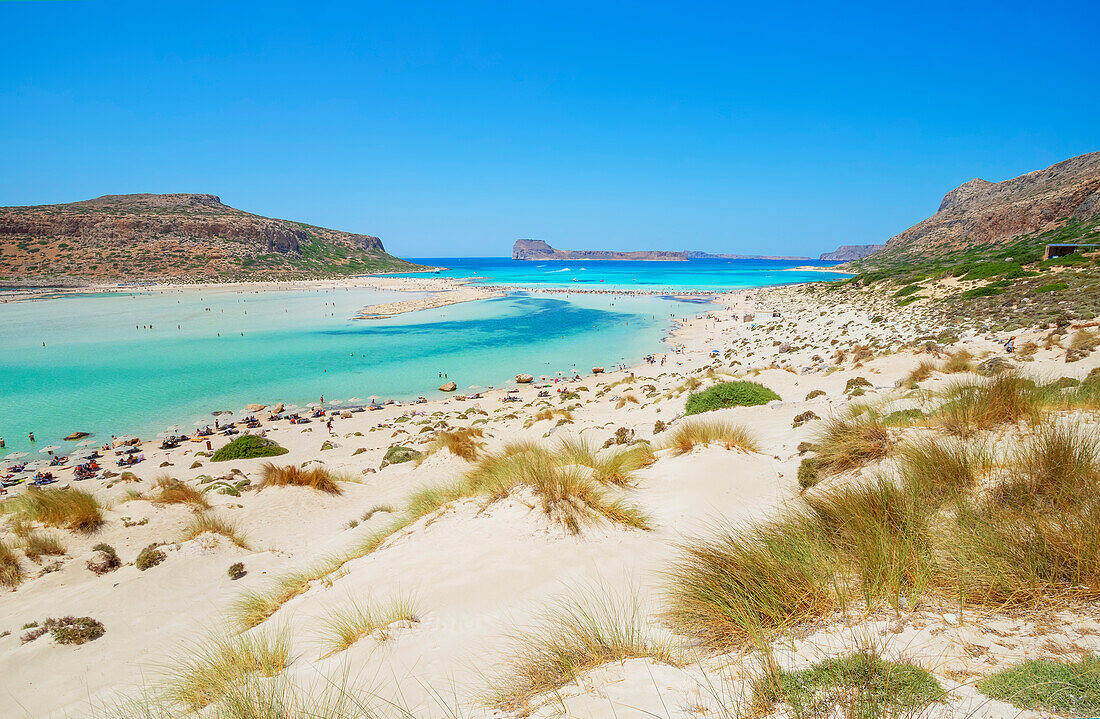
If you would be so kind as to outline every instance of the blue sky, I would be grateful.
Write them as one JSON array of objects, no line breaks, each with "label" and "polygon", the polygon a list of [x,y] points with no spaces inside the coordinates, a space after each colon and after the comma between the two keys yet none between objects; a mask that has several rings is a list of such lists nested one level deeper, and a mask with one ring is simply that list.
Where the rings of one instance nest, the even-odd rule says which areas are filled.
[{"label": "blue sky", "polygon": [[44,204],[129,192],[211,192],[239,209],[381,236],[390,252],[404,256],[507,255],[515,238],[532,236],[564,248],[697,249],[719,252],[817,254],[841,244],[880,242],[934,212],[943,193],[974,176],[999,181],[1100,147],[1100,3],[876,4],[599,3],[73,2],[0,2],[0,205]]}]

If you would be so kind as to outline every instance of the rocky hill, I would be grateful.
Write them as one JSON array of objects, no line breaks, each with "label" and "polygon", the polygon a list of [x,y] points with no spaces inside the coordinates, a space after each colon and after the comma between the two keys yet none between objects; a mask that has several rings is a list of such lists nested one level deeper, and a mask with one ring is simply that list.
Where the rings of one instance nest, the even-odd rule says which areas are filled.
[{"label": "rocky hill", "polygon": [[934,215],[888,240],[884,249],[868,258],[868,264],[897,261],[927,260],[960,252],[1006,245],[1027,235],[1045,233],[1065,227],[1091,228],[1100,217],[1100,151],[1069,159],[1046,168],[997,183],[975,178],[946,194]]},{"label": "rocky hill", "polygon": [[248,279],[289,279],[343,276],[379,272],[415,270],[418,266],[387,254],[379,238],[318,227],[302,223],[259,216],[227,206],[214,194],[155,194],[107,195],[90,200],[66,204],[0,208],[0,279],[71,278],[100,280],[129,279],[213,280]]},{"label": "rocky hill", "polygon": [[860,259],[868,256],[884,248],[884,244],[869,244],[865,245],[843,245],[831,252],[827,252],[820,255],[819,259],[822,261],[848,261]]}]

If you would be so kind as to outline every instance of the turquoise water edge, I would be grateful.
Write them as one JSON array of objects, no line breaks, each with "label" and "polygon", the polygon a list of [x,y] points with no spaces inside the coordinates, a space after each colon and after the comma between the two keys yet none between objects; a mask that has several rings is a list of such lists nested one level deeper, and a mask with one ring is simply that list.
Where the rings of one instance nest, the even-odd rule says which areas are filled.
[{"label": "turquoise water edge", "polygon": [[[1,454],[54,444],[73,431],[91,432],[98,440],[115,433],[150,437],[175,422],[186,428],[216,410],[238,411],[249,402],[304,404],[324,395],[326,400],[435,397],[444,372],[463,391],[504,384],[519,372],[550,376],[604,366],[637,363],[646,354],[659,351],[676,318],[706,311],[705,303],[660,295],[545,294],[516,291],[504,297],[368,321],[349,319],[364,305],[410,298],[408,294],[353,288],[289,291],[191,290],[80,295],[0,304],[0,433],[7,445]],[[773,284],[775,270],[734,265],[725,279],[712,267],[692,268],[690,263],[645,263],[645,269],[602,262],[603,285],[622,286],[626,275],[643,275],[645,287],[714,289]],[[492,266],[505,260],[431,259],[433,265],[462,265],[459,276],[479,276],[481,282],[558,286],[556,278],[539,282],[540,268],[520,266],[510,275]],[[787,273],[793,282],[828,278],[820,273]],[[29,444],[27,432],[35,432],[37,445]]]}]

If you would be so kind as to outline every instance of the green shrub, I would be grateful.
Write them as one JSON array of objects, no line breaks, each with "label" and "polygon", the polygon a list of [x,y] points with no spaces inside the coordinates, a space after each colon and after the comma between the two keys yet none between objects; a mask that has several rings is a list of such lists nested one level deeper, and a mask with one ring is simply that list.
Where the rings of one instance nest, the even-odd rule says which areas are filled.
[{"label": "green shrub", "polygon": [[391,464],[397,464],[420,459],[424,455],[420,451],[409,447],[399,446],[389,447],[384,457],[381,464],[383,468]]},{"label": "green shrub", "polygon": [[692,393],[688,398],[685,411],[686,416],[724,408],[738,406],[751,406],[762,405],[781,398],[769,388],[754,382],[744,381],[733,381],[720,383],[700,392]]},{"label": "green shrub", "polygon": [[817,467],[817,460],[811,456],[803,459],[799,466],[797,476],[800,487],[804,490],[814,486],[820,480],[820,473]]},{"label": "green shrub", "polygon": [[231,580],[236,580],[245,576],[246,572],[243,563],[237,562],[229,566],[227,574]]},{"label": "green shrub", "polygon": [[150,544],[140,552],[135,561],[135,565],[139,570],[143,571],[159,564],[166,559],[166,555],[159,549],[157,544]]},{"label": "green shrub", "polygon": [[1043,285],[1034,290],[1036,294],[1053,292],[1068,289],[1069,285],[1064,282],[1056,282]]},{"label": "green shrub", "polygon": [[1002,294],[1006,291],[1002,288],[987,286],[972,289],[962,293],[960,296],[964,298],[975,298],[993,296]]},{"label": "green shrub", "polygon": [[1047,660],[1033,660],[997,672],[981,680],[976,687],[990,697],[1003,700],[1022,708],[1048,711],[1071,716],[1100,716],[1100,660],[1094,655],[1088,655],[1075,663]]},{"label": "green shrub", "polygon": [[211,461],[219,462],[240,459],[246,459],[277,456],[288,453],[288,450],[280,446],[272,440],[253,435],[245,435],[235,439],[231,442],[214,452]]}]

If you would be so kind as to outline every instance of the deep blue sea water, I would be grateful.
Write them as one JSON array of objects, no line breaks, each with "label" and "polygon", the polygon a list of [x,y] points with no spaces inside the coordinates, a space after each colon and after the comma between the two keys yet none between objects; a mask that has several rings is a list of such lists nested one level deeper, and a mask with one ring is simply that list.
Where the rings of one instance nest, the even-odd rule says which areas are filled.
[{"label": "deep blue sea water", "polygon": [[[660,347],[676,317],[706,312],[706,298],[687,300],[658,295],[622,297],[597,294],[530,294],[518,291],[502,298],[456,305],[379,320],[351,320],[360,307],[408,296],[355,288],[325,290],[256,292],[233,289],[89,294],[20,302],[0,302],[0,433],[7,445],[0,457],[15,450],[32,451],[78,430],[92,432],[96,438],[132,433],[150,437],[175,422],[187,428],[214,410],[238,410],[246,404],[284,402],[303,405],[324,395],[326,399],[437,397],[443,371],[464,390],[504,384],[521,371],[538,376],[587,370],[594,365],[633,364]],[[494,258],[422,258],[415,261],[451,268],[445,276],[481,277],[484,283],[586,289],[634,288],[649,290],[723,289],[825,279],[829,275],[782,271],[795,263],[748,261],[526,263]],[[32,447],[26,438],[32,430],[39,442]]]}]

